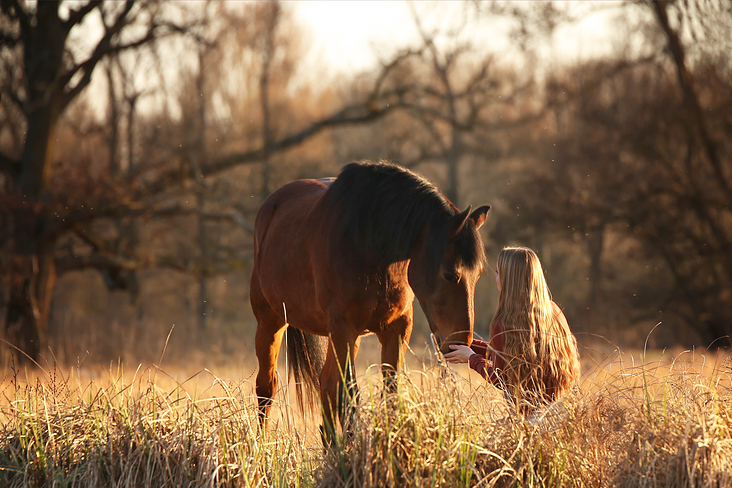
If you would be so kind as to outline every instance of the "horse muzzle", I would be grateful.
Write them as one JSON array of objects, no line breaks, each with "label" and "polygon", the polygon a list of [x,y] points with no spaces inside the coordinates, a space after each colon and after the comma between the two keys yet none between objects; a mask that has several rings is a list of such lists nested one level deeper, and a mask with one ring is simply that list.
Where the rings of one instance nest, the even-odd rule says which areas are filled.
[{"label": "horse muzzle", "polygon": [[460,333],[453,333],[444,339],[437,334],[432,334],[434,347],[442,352],[442,354],[446,354],[452,351],[450,348],[451,345],[461,345],[470,346],[468,341],[472,339],[472,333],[458,332]]}]

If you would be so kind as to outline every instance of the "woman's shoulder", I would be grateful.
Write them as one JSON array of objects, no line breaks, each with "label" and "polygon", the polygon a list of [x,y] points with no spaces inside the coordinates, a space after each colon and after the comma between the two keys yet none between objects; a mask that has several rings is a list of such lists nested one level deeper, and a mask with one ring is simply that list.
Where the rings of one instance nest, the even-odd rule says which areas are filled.
[{"label": "woman's shoulder", "polygon": [[495,315],[493,319],[492,318],[491,328],[498,327],[502,328],[503,327],[503,323],[502,318],[500,313]]},{"label": "woman's shoulder", "polygon": [[489,329],[489,337],[494,341],[502,336],[504,332],[504,325],[500,314],[496,314],[492,320]]}]

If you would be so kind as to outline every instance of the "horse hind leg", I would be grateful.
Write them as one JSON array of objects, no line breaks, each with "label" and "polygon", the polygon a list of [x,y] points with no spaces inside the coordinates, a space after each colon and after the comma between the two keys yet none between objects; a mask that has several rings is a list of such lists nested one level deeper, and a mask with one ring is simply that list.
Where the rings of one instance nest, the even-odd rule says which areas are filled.
[{"label": "horse hind leg", "polygon": [[285,331],[284,327],[272,334],[268,331],[260,333],[260,326],[255,337],[255,349],[259,365],[259,369],[256,380],[256,392],[258,400],[260,425],[266,426],[272,404],[274,393],[277,389],[278,383],[276,368],[280,345]]},{"label": "horse hind leg", "polygon": [[257,320],[257,327],[255,335],[255,349],[259,368],[256,380],[256,392],[258,399],[260,426],[265,427],[268,419],[273,397],[278,385],[276,366],[281,343],[287,326],[264,298],[258,285],[252,279],[251,294],[252,309]]}]

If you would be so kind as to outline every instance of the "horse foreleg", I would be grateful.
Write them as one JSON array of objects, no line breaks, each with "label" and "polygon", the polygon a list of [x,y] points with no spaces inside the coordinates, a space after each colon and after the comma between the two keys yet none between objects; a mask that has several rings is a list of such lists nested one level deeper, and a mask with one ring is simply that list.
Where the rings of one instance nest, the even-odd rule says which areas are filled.
[{"label": "horse foreleg", "polygon": [[277,330],[259,324],[255,336],[255,350],[259,365],[259,369],[256,380],[256,392],[258,399],[260,425],[265,426],[267,422],[272,403],[272,399],[277,388],[278,383],[276,369],[280,346],[286,329],[284,325]]},{"label": "horse foreleg", "polygon": [[336,423],[339,418],[343,426],[347,418],[352,420],[357,396],[357,387],[353,366],[359,343],[358,338],[349,340],[339,339],[334,341],[332,335],[329,344],[325,364],[320,377],[321,397],[323,409],[323,428],[326,434],[328,444],[334,438],[336,431]]},{"label": "horse foreleg", "polygon": [[382,373],[387,391],[392,392],[396,391],[396,372],[402,368],[407,346],[412,332],[413,322],[411,314],[405,314],[394,321],[381,331],[377,335],[381,345],[381,353]]}]

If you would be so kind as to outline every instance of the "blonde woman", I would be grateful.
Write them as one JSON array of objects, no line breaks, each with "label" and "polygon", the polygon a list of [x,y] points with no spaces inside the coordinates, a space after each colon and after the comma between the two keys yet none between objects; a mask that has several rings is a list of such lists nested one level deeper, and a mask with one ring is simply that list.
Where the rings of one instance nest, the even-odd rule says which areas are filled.
[{"label": "blonde woman", "polygon": [[517,404],[522,412],[528,413],[538,406],[545,405],[557,400],[568,391],[580,377],[580,367],[576,341],[560,308],[552,301],[539,259],[532,250],[524,247],[506,247],[499,254],[497,262],[496,281],[500,293],[498,307],[490,327],[488,343],[474,339],[472,346],[452,345],[453,351],[444,356],[447,361],[453,363],[467,363],[485,378],[504,390],[507,397]]}]

